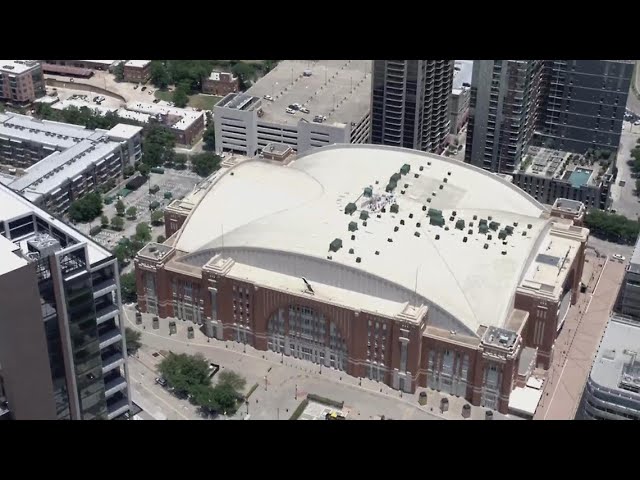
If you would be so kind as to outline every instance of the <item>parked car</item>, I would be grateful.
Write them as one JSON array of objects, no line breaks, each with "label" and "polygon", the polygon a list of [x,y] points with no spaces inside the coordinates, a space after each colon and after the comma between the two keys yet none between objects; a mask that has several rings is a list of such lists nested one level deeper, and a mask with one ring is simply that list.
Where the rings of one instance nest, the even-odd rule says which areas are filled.
[{"label": "parked car", "polygon": [[144,85],[141,89],[141,91],[146,91],[147,87],[145,86]]},{"label": "parked car", "polygon": [[167,385],[167,380],[162,377],[157,377],[155,380],[156,383],[163,387],[166,387]]},{"label": "parked car", "polygon": [[625,257],[620,254],[614,254],[613,257],[614,259],[619,261],[622,262],[625,260]]}]

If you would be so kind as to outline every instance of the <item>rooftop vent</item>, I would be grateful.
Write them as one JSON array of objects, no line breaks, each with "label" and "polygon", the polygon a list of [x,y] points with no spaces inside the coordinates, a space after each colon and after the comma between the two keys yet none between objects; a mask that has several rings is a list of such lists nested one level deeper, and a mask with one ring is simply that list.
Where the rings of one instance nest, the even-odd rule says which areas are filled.
[{"label": "rooftop vent", "polygon": [[514,231],[514,227],[510,225],[506,225],[504,230],[506,231],[507,235],[512,235]]},{"label": "rooftop vent", "polygon": [[419,174],[417,173],[415,173],[414,176],[414,178],[419,178]]},{"label": "rooftop vent", "polygon": [[414,234],[416,237],[420,237],[421,234],[419,234],[421,233],[416,231]]},{"label": "rooftop vent", "polygon": [[502,255],[506,255],[507,253],[506,249],[505,251],[504,249],[501,253]]},{"label": "rooftop vent", "polygon": [[492,234],[488,234],[490,235],[487,235],[487,239],[490,240],[492,240]]},{"label": "rooftop vent", "polygon": [[473,230],[471,229],[469,229],[467,233],[469,234],[467,235],[471,235],[473,234]]},{"label": "rooftop vent", "polygon": [[328,254],[327,259],[332,260],[332,256],[330,254],[329,256]]},{"label": "rooftop vent", "polygon": [[369,218],[369,214],[366,210],[362,210],[360,213],[360,220],[367,220]]},{"label": "rooftop vent", "polygon": [[486,249],[490,248],[489,247],[489,244],[485,243],[483,248]]},{"label": "rooftop vent", "polygon": [[371,197],[373,194],[373,189],[370,187],[366,187],[364,190],[363,195],[366,197]]},{"label": "rooftop vent", "polygon": [[477,220],[477,215],[473,215],[473,220]]},{"label": "rooftop vent", "polygon": [[527,235],[526,231],[523,231],[522,234],[522,236],[526,236]]},{"label": "rooftop vent", "polygon": [[427,164],[429,166],[431,166],[431,161],[428,161]]},{"label": "rooftop vent", "polygon": [[348,230],[352,232],[358,230],[358,226],[357,222],[353,221],[351,222],[350,222],[348,226]]},{"label": "rooftop vent", "polygon": [[492,216],[488,216],[488,220],[491,221],[492,220]]},{"label": "rooftop vent", "polygon": [[365,228],[367,225],[367,221],[363,221],[362,223]]},{"label": "rooftop vent", "polygon": [[446,178],[443,178],[443,182],[446,183],[448,182],[448,178],[444,177]]},{"label": "rooftop vent", "polygon": [[399,227],[397,226],[394,227],[394,232],[397,232],[399,229]]},{"label": "rooftop vent", "polygon": [[355,238],[355,235],[351,235],[351,240],[355,240],[356,236]]},{"label": "rooftop vent", "polygon": [[497,231],[501,223],[493,221],[489,224],[489,228],[494,231]]},{"label": "rooftop vent", "polygon": [[340,238],[336,238],[330,243],[330,247],[329,250],[333,252],[337,252],[343,246],[342,241]]},{"label": "rooftop vent", "polygon": [[379,255],[381,253],[379,251],[375,251],[375,255]]},{"label": "rooftop vent", "polygon": [[407,175],[405,174],[409,173],[410,169],[411,168],[409,164],[405,164],[401,167],[400,171],[403,175]]},{"label": "rooftop vent", "polygon": [[345,214],[351,215],[352,214],[357,210],[357,207],[355,203],[351,202],[347,204],[347,205],[345,208]]},{"label": "rooftop vent", "polygon": [[515,227],[519,226],[518,225],[518,222],[514,222],[513,225]]},{"label": "rooftop vent", "polygon": [[409,187],[409,184],[407,183],[405,183],[404,186],[405,189]]},{"label": "rooftop vent", "polygon": [[348,253],[350,254],[354,254],[354,249],[352,248],[350,248]]},{"label": "rooftop vent", "polygon": [[451,171],[448,171],[447,174],[448,175],[450,176],[451,175]]},{"label": "rooftop vent", "polygon": [[401,219],[400,221],[400,225],[405,225],[405,223],[404,219]]},{"label": "rooftop vent", "polygon": [[441,185],[443,184],[439,185],[439,189],[442,190],[443,189],[443,185]]},{"label": "rooftop vent", "polygon": [[507,232],[504,230],[500,230],[498,237],[500,240],[504,240],[507,236]]},{"label": "rooftop vent", "polygon": [[[480,219],[479,224],[480,225],[487,225],[487,220],[485,219]],[[475,220],[475,215],[474,218]]]},{"label": "rooftop vent", "polygon": [[357,257],[356,259],[356,263],[361,263],[361,257]]},{"label": "rooftop vent", "polygon": [[528,224],[527,227],[529,229],[533,228],[532,227],[532,224]]},{"label": "rooftop vent", "polygon": [[431,198],[427,198],[426,202],[427,200],[427,203],[431,203],[432,198],[431,200]]},{"label": "rooftop vent", "polygon": [[456,222],[455,227],[456,229],[463,230],[465,226],[465,221],[462,219],[458,219]]},{"label": "rooftop vent", "polygon": [[426,211],[427,210],[427,206],[425,205],[422,206],[422,211]]},{"label": "rooftop vent", "polygon": [[389,193],[393,191],[397,186],[397,182],[390,181],[387,185],[385,190]]},{"label": "rooftop vent", "polygon": [[463,238],[463,243],[466,243],[468,238],[466,236],[464,237]]},{"label": "rooftop vent", "polygon": [[390,243],[393,242],[393,239],[389,237],[387,241]]},{"label": "rooftop vent", "polygon": [[397,183],[400,178],[401,178],[401,174],[396,172],[390,177],[390,181],[393,182]]},{"label": "rooftop vent", "polygon": [[419,169],[419,171],[423,171],[424,170],[424,166],[420,166]]},{"label": "rooftop vent", "polygon": [[449,217],[449,221],[451,221],[451,222],[455,220],[455,218],[456,217],[453,216]]},{"label": "rooftop vent", "polygon": [[435,240],[439,240],[440,239],[440,235],[438,234],[435,235]]},{"label": "rooftop vent", "polygon": [[421,223],[419,222],[417,222],[416,225],[417,228],[420,228],[421,227]]}]

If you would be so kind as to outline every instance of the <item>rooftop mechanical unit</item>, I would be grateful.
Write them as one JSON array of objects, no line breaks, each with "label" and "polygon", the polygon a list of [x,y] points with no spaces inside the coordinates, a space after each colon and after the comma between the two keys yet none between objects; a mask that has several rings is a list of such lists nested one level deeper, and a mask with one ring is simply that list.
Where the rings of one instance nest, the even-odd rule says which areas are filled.
[{"label": "rooftop mechanical unit", "polygon": [[333,252],[337,252],[343,245],[342,240],[339,238],[335,238],[330,244],[329,250]]}]

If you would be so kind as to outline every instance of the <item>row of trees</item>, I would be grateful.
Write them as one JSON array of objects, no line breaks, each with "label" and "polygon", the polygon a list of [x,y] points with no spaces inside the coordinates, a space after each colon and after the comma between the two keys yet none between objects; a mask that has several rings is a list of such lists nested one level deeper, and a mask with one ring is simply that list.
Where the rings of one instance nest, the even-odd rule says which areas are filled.
[{"label": "row of trees", "polygon": [[640,222],[631,220],[622,215],[614,214],[600,210],[594,209],[587,213],[585,220],[585,225],[590,229],[592,234],[598,237],[611,241],[619,243],[634,244],[640,232]]},{"label": "row of trees", "polygon": [[188,397],[192,403],[201,407],[206,413],[221,412],[232,414],[237,410],[239,402],[244,400],[242,393],[247,381],[235,372],[229,371],[221,372],[218,376],[218,383],[212,387],[209,375],[209,364],[202,354],[191,355],[185,354],[176,354],[172,352],[159,363],[159,371],[177,395]]},{"label": "row of trees", "polygon": [[72,202],[69,208],[68,213],[71,220],[75,222],[90,222],[101,214],[103,210],[103,201],[101,195],[96,192],[92,192]]},{"label": "row of trees", "polygon": [[[165,89],[170,85],[176,85],[176,90],[180,89],[180,96],[200,92],[202,88],[202,83],[210,74],[212,70],[217,69],[230,71],[239,78],[241,90],[248,89],[256,78],[266,74],[277,64],[277,60],[267,60],[257,63],[247,63],[236,60],[154,60],[151,65],[151,81],[157,88]],[[178,104],[175,97],[174,92],[174,103]]]},{"label": "row of trees", "polygon": [[120,123],[124,123],[136,125],[141,125],[139,122],[119,117],[116,112],[107,112],[104,116],[100,114],[88,107],[79,107],[71,106],[63,110],[54,109],[48,104],[38,102],[35,106],[35,116],[39,118],[84,126],[89,129],[103,129],[108,130]]}]

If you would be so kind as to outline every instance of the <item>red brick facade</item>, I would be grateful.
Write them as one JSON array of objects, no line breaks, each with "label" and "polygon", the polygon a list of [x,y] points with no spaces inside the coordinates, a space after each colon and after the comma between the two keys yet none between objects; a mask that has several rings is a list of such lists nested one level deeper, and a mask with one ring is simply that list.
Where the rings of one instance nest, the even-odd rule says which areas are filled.
[{"label": "red brick facade", "polygon": [[211,76],[203,81],[202,88],[203,93],[220,96],[225,96],[231,93],[237,92],[239,88],[239,79],[231,73],[223,72],[214,72]]}]

